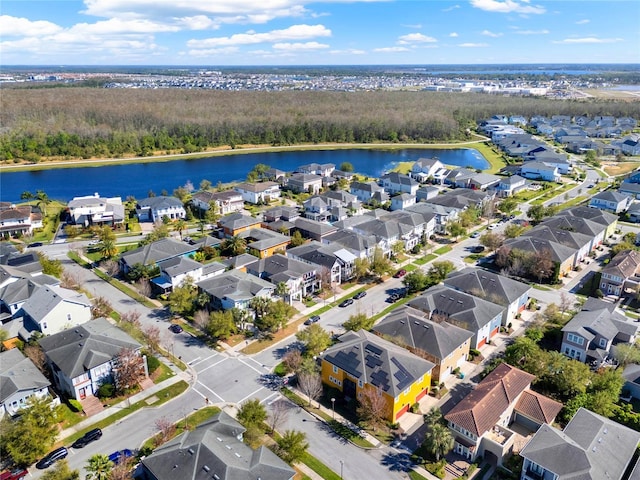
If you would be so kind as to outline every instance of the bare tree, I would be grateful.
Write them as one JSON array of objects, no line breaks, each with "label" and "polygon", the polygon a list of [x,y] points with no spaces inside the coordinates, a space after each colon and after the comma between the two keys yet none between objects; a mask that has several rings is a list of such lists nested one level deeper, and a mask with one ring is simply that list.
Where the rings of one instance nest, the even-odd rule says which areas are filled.
[{"label": "bare tree", "polygon": [[64,269],[60,278],[60,283],[63,288],[74,290],[78,290],[81,284],[80,279],[78,274],[69,271],[69,270]]},{"label": "bare tree", "polygon": [[281,426],[286,420],[288,416],[289,412],[289,403],[282,399],[280,399],[271,404],[268,419],[270,429],[272,433]]},{"label": "bare tree", "polygon": [[148,327],[144,328],[143,333],[147,342],[149,349],[150,353],[154,354],[158,351],[160,344],[160,331],[158,327],[153,325]]},{"label": "bare tree", "polygon": [[322,383],[320,375],[317,373],[313,373],[303,372],[298,375],[298,382],[300,389],[309,399],[309,406],[311,406],[313,400],[317,400],[322,393]]},{"label": "bare tree", "polygon": [[46,357],[42,349],[39,345],[29,345],[25,346],[24,351],[25,356],[31,360],[32,362],[45,376],[49,377],[49,371],[46,365]]},{"label": "bare tree", "polygon": [[564,318],[565,313],[572,307],[574,302],[573,301],[569,295],[565,292],[561,292],[560,297],[560,301],[558,306],[562,316]]},{"label": "bare tree", "polygon": [[282,361],[284,366],[288,372],[297,372],[302,362],[302,357],[301,352],[297,349],[291,349],[283,356]]},{"label": "bare tree", "polygon": [[148,278],[142,277],[137,281],[136,281],[135,285],[140,294],[146,297],[150,297],[150,296],[152,292],[151,284]]},{"label": "bare tree", "polygon": [[115,359],[114,375],[116,388],[122,394],[140,382],[145,376],[144,360],[135,350],[128,348],[123,348],[118,354]]},{"label": "bare tree", "polygon": [[107,259],[107,260],[102,261],[101,266],[109,276],[113,277],[117,276],[120,272],[120,267],[118,262],[112,259]]},{"label": "bare tree", "polygon": [[92,319],[103,317],[109,317],[114,310],[109,301],[104,297],[101,296],[94,298],[93,305],[91,309]]},{"label": "bare tree", "polygon": [[130,458],[121,458],[119,463],[113,467],[109,475],[109,480],[133,480],[134,459],[129,457]]},{"label": "bare tree", "polygon": [[141,313],[136,310],[131,310],[121,314],[120,320],[136,328],[140,328],[140,319]]},{"label": "bare tree", "polygon": [[377,388],[366,388],[362,390],[362,395],[360,399],[359,405],[356,410],[359,417],[370,425],[374,429],[384,423],[389,413],[387,402],[381,389]]},{"label": "bare tree", "polygon": [[159,432],[154,439],[154,443],[156,444],[156,447],[161,445],[165,443],[169,440],[175,435],[176,429],[176,425],[166,417],[161,417],[156,420],[154,424]]},{"label": "bare tree", "polygon": [[196,311],[193,318],[195,325],[199,327],[203,332],[206,328],[209,322],[210,317],[208,311],[204,310],[200,310]]}]

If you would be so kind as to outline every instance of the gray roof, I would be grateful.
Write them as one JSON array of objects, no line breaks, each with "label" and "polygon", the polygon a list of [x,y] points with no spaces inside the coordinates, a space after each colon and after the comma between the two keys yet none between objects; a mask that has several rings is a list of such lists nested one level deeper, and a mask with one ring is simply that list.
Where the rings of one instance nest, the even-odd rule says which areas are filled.
[{"label": "gray roof", "polygon": [[288,256],[294,256],[300,258],[310,263],[331,269],[338,260],[338,257],[335,252],[340,250],[340,246],[322,244],[316,241],[312,241],[297,247],[292,248],[286,251]]},{"label": "gray roof", "polygon": [[218,220],[218,225],[221,227],[234,230],[251,226],[258,225],[262,222],[258,219],[241,213],[233,213],[223,217]]},{"label": "gray roof", "polygon": [[141,346],[137,341],[104,318],[98,318],[72,329],[65,330],[56,334],[40,339],[39,343],[48,358],[69,378],[75,378],[90,369],[111,361],[124,348],[138,350]]},{"label": "gray roof", "polygon": [[0,405],[12,395],[18,392],[23,391],[39,390],[50,385],[50,383],[47,379],[38,369],[31,360],[27,358],[16,348],[0,353]]},{"label": "gray roof", "polygon": [[640,386],[640,365],[636,364],[630,364],[625,367],[623,372],[623,376],[626,381]]},{"label": "gray roof", "polygon": [[352,182],[350,186],[350,191],[352,192],[360,190],[361,191],[366,191],[371,193],[383,190],[383,188],[376,183],[372,181],[368,182]]},{"label": "gray roof", "polygon": [[520,453],[524,457],[558,475],[558,480],[598,480],[605,479],[620,480],[627,467],[630,463],[640,440],[640,433],[632,430],[613,421],[583,408],[580,408],[562,432],[546,424],[542,426]]},{"label": "gray roof", "polygon": [[315,268],[307,263],[279,254],[276,254],[269,257],[255,261],[254,263],[247,265],[247,272],[262,278],[270,279],[272,283],[276,284],[282,281],[286,282],[289,279],[300,279],[306,275],[314,272]]},{"label": "gray roof", "polygon": [[421,350],[441,360],[447,357],[472,337],[473,333],[446,322],[438,322],[430,320],[428,315],[407,305],[393,311],[375,325],[374,331],[385,336],[385,338],[401,345]]},{"label": "gray roof", "polygon": [[220,262],[225,266],[237,269],[238,268],[244,267],[249,264],[255,262],[257,257],[248,253],[244,253],[227,259]]},{"label": "gray roof", "polygon": [[593,237],[597,236],[604,231],[606,227],[599,223],[588,219],[577,216],[565,215],[557,215],[543,221],[540,225],[546,225],[553,228],[581,233]]},{"label": "gray roof", "polygon": [[246,429],[223,411],[212,418],[200,424],[192,431],[185,432],[157,449],[142,461],[143,468],[157,480],[201,480],[215,478],[221,480],[290,480],[296,472],[266,447],[262,446],[255,450],[242,442],[242,436]]},{"label": "gray roof", "polygon": [[263,250],[290,242],[290,237],[286,236],[282,234],[268,229],[258,228],[254,228],[241,232],[239,236],[247,240],[247,247],[258,250]]},{"label": "gray roof", "polygon": [[324,240],[325,240],[331,243],[336,243],[340,245],[358,256],[364,251],[375,248],[378,245],[375,237],[371,235],[362,235],[352,231],[341,230],[325,237]]},{"label": "gray roof", "polygon": [[446,321],[453,323],[475,334],[481,328],[495,318],[503,313],[505,308],[474,296],[441,285],[437,285],[428,289],[421,295],[410,301],[408,305],[417,309],[434,314],[441,314],[447,317]]},{"label": "gray roof", "polygon": [[638,329],[637,323],[623,315],[615,311],[615,305],[605,301],[590,297],[579,312],[562,328],[562,332],[574,332],[592,341],[598,335],[602,336],[610,341],[615,339],[619,332],[629,333],[634,336]]},{"label": "gray roof", "polygon": [[143,208],[147,207],[154,210],[170,208],[181,207],[183,206],[182,202],[176,197],[164,196],[157,196],[155,197],[149,197],[142,200],[138,201],[138,207]]},{"label": "gray roof", "polygon": [[266,289],[273,291],[274,285],[262,279],[239,270],[231,270],[214,277],[198,282],[198,287],[211,296],[218,299],[222,299],[227,298],[235,300],[249,300],[262,291]]},{"label": "gray roof", "polygon": [[169,238],[163,238],[150,244],[122,254],[120,260],[128,265],[132,266],[139,263],[143,265],[153,265],[161,261],[195,252],[197,247]]},{"label": "gray roof", "polygon": [[216,272],[223,271],[227,269],[227,265],[221,262],[215,261],[214,262],[208,263],[203,265],[203,273],[202,271],[203,276],[207,276],[212,274]]},{"label": "gray roof", "polygon": [[548,225],[538,225],[532,229],[522,234],[522,236],[539,238],[560,244],[573,249],[580,249],[592,242],[593,237],[585,234],[564,229],[559,229],[553,228],[547,224]]},{"label": "gray roof", "polygon": [[338,229],[336,227],[327,223],[324,223],[304,218],[296,218],[293,223],[297,229],[306,231],[323,236],[334,232]]},{"label": "gray roof", "polygon": [[521,250],[532,253],[540,253],[547,252],[551,255],[551,259],[556,262],[562,263],[573,256],[578,250],[578,248],[574,248],[563,245],[546,238],[539,238],[532,236],[525,236],[508,240],[503,244],[512,249]]},{"label": "gray roof", "polygon": [[158,263],[160,270],[166,272],[170,277],[174,277],[191,272],[200,268],[202,268],[202,264],[196,261],[186,257],[175,257]]},{"label": "gray roof", "polygon": [[348,332],[340,337],[340,343],[328,348],[322,355],[323,360],[338,367],[357,379],[380,389],[395,398],[402,392],[424,375],[430,372],[435,365],[409,352],[405,349],[364,330],[356,332]]},{"label": "gray roof", "polygon": [[612,190],[607,190],[597,194],[592,197],[592,199],[597,199],[606,201],[611,202],[619,203],[624,201],[628,201],[629,196]]},{"label": "gray roof", "polygon": [[388,179],[389,182],[401,185],[418,186],[419,184],[417,181],[408,175],[397,172],[391,172],[381,176],[381,179]]},{"label": "gray roof", "polygon": [[89,299],[85,294],[53,285],[53,286],[44,285],[38,287],[28,300],[22,306],[21,310],[37,323],[39,323],[55,308],[60,304],[64,302],[79,304],[90,307],[91,303]]},{"label": "gray roof", "polygon": [[444,281],[445,285],[500,305],[506,306],[517,300],[530,291],[531,287],[526,284],[480,268],[469,267],[460,271],[452,272]]},{"label": "gray roof", "polygon": [[556,215],[561,216],[572,216],[584,218],[595,222],[606,227],[613,224],[618,221],[618,216],[608,212],[595,208],[583,206],[579,206],[577,207],[569,208],[561,211]]}]

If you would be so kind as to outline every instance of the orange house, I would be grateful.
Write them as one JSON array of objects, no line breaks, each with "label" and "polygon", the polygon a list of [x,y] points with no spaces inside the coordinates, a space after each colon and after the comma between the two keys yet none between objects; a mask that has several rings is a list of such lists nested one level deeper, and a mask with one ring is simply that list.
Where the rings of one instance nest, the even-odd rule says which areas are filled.
[{"label": "orange house", "polygon": [[225,238],[236,236],[253,228],[260,228],[261,221],[253,217],[239,213],[234,213],[223,217],[218,221],[218,225],[222,230]]}]

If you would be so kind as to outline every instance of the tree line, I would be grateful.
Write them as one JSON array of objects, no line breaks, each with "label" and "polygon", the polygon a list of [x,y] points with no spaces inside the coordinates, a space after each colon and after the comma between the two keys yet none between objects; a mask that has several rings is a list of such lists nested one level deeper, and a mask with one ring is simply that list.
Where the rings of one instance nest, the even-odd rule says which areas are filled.
[{"label": "tree line", "polygon": [[544,98],[499,96],[434,92],[265,92],[247,91],[123,90],[80,87],[60,89],[3,89],[3,106],[0,117],[3,130],[0,136],[0,160],[7,162],[38,161],[48,158],[105,158],[132,155],[145,156],[161,153],[190,153],[221,146],[235,147],[245,144],[288,145],[310,143],[438,142],[467,139],[467,128],[497,113],[524,115],[599,115],[638,116],[637,103],[620,101],[562,101]]}]

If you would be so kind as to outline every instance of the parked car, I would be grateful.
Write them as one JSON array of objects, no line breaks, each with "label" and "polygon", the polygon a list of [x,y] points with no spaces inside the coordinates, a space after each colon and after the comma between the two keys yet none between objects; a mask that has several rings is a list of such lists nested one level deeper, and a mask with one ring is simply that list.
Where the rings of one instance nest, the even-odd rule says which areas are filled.
[{"label": "parked car", "polygon": [[388,302],[386,303],[393,303],[399,300],[401,297],[399,294],[395,293],[389,296],[386,301]]},{"label": "parked car", "polygon": [[0,474],[0,480],[20,480],[27,476],[29,472],[26,469],[20,468],[12,470],[7,470],[1,473]]},{"label": "parked car", "polygon": [[41,242],[34,242],[27,245],[29,247],[42,247],[43,245],[43,243]]},{"label": "parked car", "polygon": [[351,298],[350,298],[343,301],[339,304],[339,307],[343,308],[348,306],[354,303],[354,300]]},{"label": "parked car", "polygon": [[487,228],[489,229],[487,230],[492,230],[498,227],[499,225],[499,223],[494,223],[490,224]]},{"label": "parked car", "polygon": [[355,296],[354,294],[353,299],[357,300],[362,298],[366,296],[367,294],[367,292],[365,291],[360,291],[362,292],[358,292]]},{"label": "parked car", "polygon": [[90,443],[99,439],[102,435],[102,431],[98,428],[91,430],[81,437],[75,441],[72,445],[73,448],[82,448]]},{"label": "parked car", "polygon": [[478,231],[474,232],[470,235],[471,236],[469,237],[474,239],[479,237],[480,236],[480,232],[476,232]]},{"label": "parked car", "polygon": [[484,251],[485,249],[485,247],[481,245],[476,245],[471,248],[471,252],[474,253],[480,253]]},{"label": "parked car", "polygon": [[177,334],[182,332],[183,330],[183,328],[178,324],[171,324],[169,328],[170,331]]},{"label": "parked car", "polygon": [[38,462],[36,464],[36,469],[46,469],[52,465],[56,462],[67,457],[68,451],[66,447],[61,447],[52,451]]},{"label": "parked car", "polygon": [[306,320],[304,323],[304,325],[310,325],[319,321],[321,316],[315,315]]},{"label": "parked car", "polygon": [[595,185],[593,184],[589,184],[587,188],[594,188]]},{"label": "parked car", "polygon": [[108,457],[110,461],[117,465],[124,460],[133,456],[133,452],[129,449],[125,449],[117,451],[116,451],[110,454]]},{"label": "parked car", "polygon": [[406,275],[407,271],[404,269],[400,269],[400,270],[396,272],[393,276],[395,277],[393,278],[400,278]]}]

